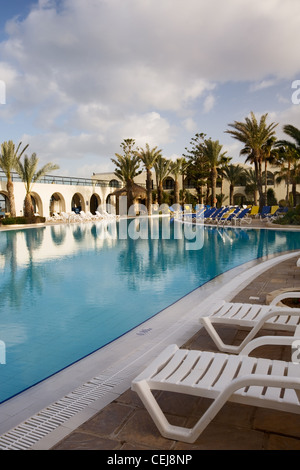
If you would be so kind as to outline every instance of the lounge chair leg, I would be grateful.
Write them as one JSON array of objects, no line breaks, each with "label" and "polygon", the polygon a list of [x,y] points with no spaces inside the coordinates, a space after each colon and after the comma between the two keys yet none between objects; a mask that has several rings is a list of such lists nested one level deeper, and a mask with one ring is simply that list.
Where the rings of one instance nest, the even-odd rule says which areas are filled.
[{"label": "lounge chair leg", "polygon": [[188,428],[172,425],[169,423],[153,395],[146,381],[140,381],[142,382],[135,383],[132,388],[138,395],[143,403],[149,414],[162,436],[168,439],[172,439],[188,443],[193,443],[201,434],[214,418],[227,400],[227,396],[225,397],[221,396],[222,394],[214,401],[196,423],[193,428]]},{"label": "lounge chair leg", "polygon": [[241,352],[247,344],[251,342],[263,325],[259,323],[251,329],[247,335],[239,345],[229,345],[224,343],[221,339],[216,330],[213,326],[211,321],[209,317],[204,317],[200,319],[202,323],[205,327],[207,332],[210,336],[220,351],[225,352],[235,353],[237,354]]},{"label": "lounge chair leg", "polygon": [[208,317],[204,317],[200,319],[203,325],[204,325],[207,332],[212,339],[213,341],[220,351],[224,352],[228,352],[239,353],[242,348],[241,344],[240,346],[228,345],[224,343],[213,326],[212,327],[212,323]]}]

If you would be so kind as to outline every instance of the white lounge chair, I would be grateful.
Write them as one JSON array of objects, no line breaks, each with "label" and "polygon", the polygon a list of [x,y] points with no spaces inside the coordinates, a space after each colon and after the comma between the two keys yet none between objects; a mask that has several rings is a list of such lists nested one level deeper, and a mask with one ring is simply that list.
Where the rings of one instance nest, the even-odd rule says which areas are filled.
[{"label": "white lounge chair", "polygon": [[58,212],[53,212],[51,219],[55,221],[61,220],[62,222],[63,218],[62,215],[57,213]]},{"label": "white lounge chair", "polygon": [[[227,401],[300,414],[300,363],[287,362],[251,357],[246,354],[234,355],[201,351],[180,349],[175,345],[169,345],[132,383],[132,388],[139,396],[160,432],[166,438],[179,440],[189,443],[193,443],[213,419]],[[180,393],[213,399],[213,402],[192,428],[186,428],[170,424],[151,391],[158,390]],[[290,337],[286,344],[290,344],[294,337]]]},{"label": "white lounge chair", "polygon": [[[268,305],[222,302],[216,305],[210,315],[201,317],[200,322],[204,327],[220,351],[226,352],[239,353],[248,342],[254,338],[261,329],[266,329],[287,331],[294,332],[296,327],[300,324],[300,308],[291,308],[287,306],[278,306],[277,303],[286,298],[296,297],[300,298],[300,292],[285,292],[275,297],[272,302]],[[239,328],[245,328],[250,330],[240,345],[229,345],[224,343],[213,325],[226,325]]]},{"label": "white lounge chair", "polygon": [[93,220],[93,218],[92,214],[87,212],[81,211],[80,210],[79,216],[82,221],[89,222]]},{"label": "white lounge chair", "polygon": [[89,211],[86,212],[87,217],[89,217],[91,221],[92,220],[98,220],[99,218],[95,213],[95,215],[93,214]]},{"label": "white lounge chair", "polygon": [[97,210],[96,213],[96,214],[99,218],[106,219],[115,219],[115,216],[112,214],[110,214],[106,211],[102,209],[100,210],[102,211]]}]

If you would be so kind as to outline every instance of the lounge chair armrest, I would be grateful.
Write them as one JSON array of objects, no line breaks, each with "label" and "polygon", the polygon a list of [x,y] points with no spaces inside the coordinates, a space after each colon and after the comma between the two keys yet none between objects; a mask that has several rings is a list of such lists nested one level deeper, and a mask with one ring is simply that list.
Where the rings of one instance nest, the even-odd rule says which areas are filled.
[{"label": "lounge chair armrest", "polygon": [[296,291],[287,291],[280,294],[279,294],[271,301],[270,305],[277,305],[280,301],[285,299],[288,298],[299,298],[300,300],[300,292]]},{"label": "lounge chair armrest", "polygon": [[244,348],[240,351],[239,355],[242,355],[247,356],[253,351],[257,348],[261,346],[273,345],[284,346],[292,346],[292,345],[296,339],[300,339],[300,336],[295,334],[294,336],[265,336],[259,337],[254,339],[244,346]]}]

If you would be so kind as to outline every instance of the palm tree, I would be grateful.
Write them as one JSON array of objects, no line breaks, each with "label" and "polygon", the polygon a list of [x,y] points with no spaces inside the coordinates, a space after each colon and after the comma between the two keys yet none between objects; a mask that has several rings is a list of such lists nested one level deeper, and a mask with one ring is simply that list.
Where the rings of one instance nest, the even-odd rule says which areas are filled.
[{"label": "palm tree", "polygon": [[204,156],[208,161],[210,169],[210,173],[212,193],[212,206],[215,207],[217,202],[216,195],[216,186],[218,173],[217,169],[220,164],[226,153],[222,151],[223,146],[218,141],[212,141],[210,138],[204,141],[203,152]]},{"label": "palm tree", "polygon": [[152,175],[151,171],[157,159],[161,154],[162,150],[157,150],[157,146],[151,149],[150,148],[149,144],[146,144],[146,149],[138,149],[138,155],[141,160],[146,168],[147,176],[146,182],[147,198],[147,210],[149,216],[152,212]]},{"label": "palm tree", "polygon": [[202,204],[204,203],[204,196],[205,194],[204,187],[207,186],[207,182],[209,175],[209,165],[207,159],[204,155],[203,150],[206,134],[202,133],[197,133],[191,140],[191,149],[186,148],[188,155],[183,154],[184,157],[188,158],[189,164],[187,171],[189,178],[193,181],[195,189],[196,189],[198,198],[198,202]]},{"label": "palm tree", "polygon": [[227,168],[227,167],[232,159],[232,157],[229,157],[224,154],[220,159],[220,165],[218,169],[218,174],[220,178],[221,182],[220,191],[221,198],[222,200],[223,186],[223,180],[225,176],[224,173],[224,169]]},{"label": "palm tree", "polygon": [[246,194],[248,193],[252,193],[253,195],[254,201],[254,205],[257,206],[258,204],[258,198],[257,194],[258,192],[257,179],[255,173],[255,172],[251,167],[250,169],[246,169],[245,168],[244,173],[246,180],[245,190]]},{"label": "palm tree", "polygon": [[37,167],[39,160],[36,154],[37,153],[33,153],[30,158],[26,154],[24,157],[24,164],[19,160],[16,166],[16,170],[21,178],[25,185],[26,192],[24,208],[24,217],[32,217],[34,214],[31,197],[32,188],[34,184],[41,178],[50,172],[59,169],[57,165],[50,163],[45,164],[41,169],[37,170]]},{"label": "palm tree", "polygon": [[177,160],[176,161],[171,163],[171,171],[174,176],[175,181],[174,186],[174,202],[175,204],[179,204],[180,200],[179,183],[179,176],[181,173],[181,167],[182,163],[181,158],[177,158]]},{"label": "palm tree", "polygon": [[268,178],[267,167],[268,163],[273,164],[275,164],[278,160],[278,156],[279,154],[278,150],[275,146],[277,139],[273,136],[262,146],[263,154],[263,160],[265,164],[264,174],[265,180],[265,198],[264,205],[267,206],[267,192]]},{"label": "palm tree", "polygon": [[233,205],[233,199],[234,187],[238,185],[238,184],[241,180],[241,178],[244,174],[244,169],[239,165],[229,164],[231,165],[224,166],[223,168],[223,172],[224,178],[228,181],[230,185],[230,189],[229,200],[230,205]]},{"label": "palm tree", "polygon": [[154,165],[156,176],[158,192],[158,202],[159,206],[162,202],[163,198],[163,182],[166,177],[170,174],[171,170],[171,161],[159,155]]},{"label": "palm tree", "polygon": [[185,161],[187,160],[183,157],[182,156],[179,160],[181,174],[182,176],[182,206],[184,209],[185,199],[185,194],[186,196],[185,189],[185,177],[187,173],[190,163],[191,162]]},{"label": "palm tree", "polygon": [[286,195],[286,200],[289,205],[291,204],[290,197],[290,184],[292,187],[292,205],[295,206],[296,204],[296,186],[299,182],[300,170],[299,157],[295,149],[283,146],[279,148],[279,160],[281,164],[280,170],[276,174],[276,183],[280,184],[283,179],[286,183],[287,190]]},{"label": "palm tree", "polygon": [[244,148],[240,152],[241,155],[248,155],[247,161],[249,161],[254,164],[255,173],[257,180],[260,203],[262,207],[264,203],[264,198],[262,180],[262,164],[264,153],[263,147],[269,139],[275,136],[275,129],[278,124],[272,123],[267,126],[267,113],[262,116],[259,122],[257,120],[253,112],[251,112],[250,117],[246,117],[245,122],[236,121],[232,124],[228,125],[235,130],[230,130],[224,131],[244,144]]},{"label": "palm tree", "polygon": [[124,155],[116,154],[115,153],[116,159],[111,159],[116,166],[114,173],[123,183],[125,187],[127,195],[127,207],[128,209],[133,205],[134,201],[134,178],[143,171],[139,169],[141,160],[138,155],[137,150],[134,149],[135,143],[135,139],[124,139],[120,146],[123,150]]},{"label": "palm tree", "polygon": [[7,181],[7,189],[11,218],[16,216],[15,202],[14,193],[14,188],[12,180],[12,173],[16,168],[16,166],[22,155],[28,147],[29,145],[28,143],[21,152],[20,149],[22,143],[21,141],[16,149],[13,141],[8,141],[1,144],[0,166],[6,175]]},{"label": "palm tree", "polygon": [[[276,146],[279,147],[279,159],[281,162],[281,168],[277,182],[279,182],[283,176],[286,180],[287,188],[287,202],[289,202],[289,185],[291,181],[292,183],[293,203],[296,204],[296,182],[298,178],[297,162],[300,157],[300,130],[292,125],[286,125],[282,128],[286,134],[293,139],[293,142],[286,140],[280,140],[276,142]],[[287,164],[287,167],[284,165]]]}]

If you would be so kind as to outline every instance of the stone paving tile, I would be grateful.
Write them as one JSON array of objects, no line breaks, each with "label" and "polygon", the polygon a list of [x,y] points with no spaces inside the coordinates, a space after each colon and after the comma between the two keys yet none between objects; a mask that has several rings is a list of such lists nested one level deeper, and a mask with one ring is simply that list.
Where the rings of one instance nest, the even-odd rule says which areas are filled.
[{"label": "stone paving tile", "polygon": [[[224,449],[243,450],[300,450],[300,415],[298,415],[231,403],[226,404],[193,445],[168,439],[162,437],[136,394],[129,389],[116,400],[101,411],[58,444],[52,449],[57,450],[81,449],[86,450],[200,450]],[[296,266],[296,258],[292,258],[260,276],[235,297],[232,301],[255,303],[265,303],[267,294],[284,286],[300,288],[300,270]],[[164,392],[160,392],[155,395],[163,409],[172,423],[182,425],[192,424],[208,406],[209,400],[192,397],[181,397]],[[201,330],[186,343],[185,347],[198,349],[215,350],[215,346],[205,331]],[[256,355],[286,360],[290,357],[290,349],[282,347],[277,349],[273,347],[267,348],[260,348],[255,351]],[[238,331],[228,328],[223,328],[222,333],[229,343],[238,344],[245,336],[245,331]],[[250,297],[260,297],[251,300]]]}]

